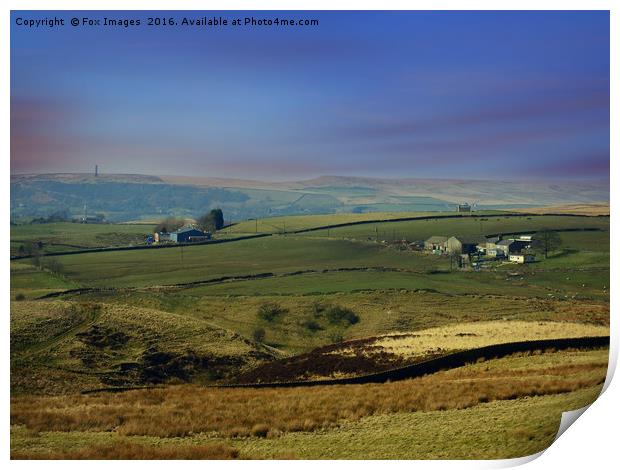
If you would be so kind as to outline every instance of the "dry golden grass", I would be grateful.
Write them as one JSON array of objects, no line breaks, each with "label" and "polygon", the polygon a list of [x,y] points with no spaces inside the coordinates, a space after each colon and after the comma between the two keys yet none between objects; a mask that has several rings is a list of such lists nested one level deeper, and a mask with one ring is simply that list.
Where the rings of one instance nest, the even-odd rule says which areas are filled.
[{"label": "dry golden grass", "polygon": [[[609,334],[609,328],[604,326],[562,322],[495,321],[485,322],[463,323],[417,331],[413,333],[386,335],[367,345],[370,348],[379,348],[383,351],[407,358],[423,357],[428,355],[482,347],[488,345],[520,341],[577,337],[598,336],[605,336]],[[358,354],[356,350],[346,349],[333,354]]]},{"label": "dry golden grass", "polygon": [[33,459],[60,460],[159,460],[181,459],[186,460],[225,460],[239,458],[239,450],[224,444],[212,444],[192,446],[188,445],[168,446],[150,446],[119,439],[112,443],[106,444],[98,444],[77,449],[70,449],[59,451],[15,451],[11,452],[11,459],[16,460]]},{"label": "dry golden grass", "polygon": [[199,433],[212,433],[226,437],[250,436],[271,437],[284,432],[309,431],[331,427],[345,420],[354,421],[366,416],[403,412],[430,411],[467,408],[486,402],[569,392],[600,384],[604,381],[607,367],[607,350],[597,350],[588,352],[567,353],[563,352],[524,356],[520,355],[473,365],[416,379],[393,383],[284,389],[204,388],[186,385],[159,389],[129,391],[121,394],[75,395],[51,397],[22,396],[14,397],[11,403],[11,425],[23,425],[33,432],[58,431],[114,431],[120,435],[132,436],[181,437]]},{"label": "dry golden grass", "polygon": [[587,215],[591,216],[606,215],[610,215],[610,207],[609,203],[592,203],[588,204],[570,204],[559,206],[553,206],[537,208],[530,208],[524,209],[521,211],[525,213],[544,214],[552,213],[557,214],[564,214]]}]

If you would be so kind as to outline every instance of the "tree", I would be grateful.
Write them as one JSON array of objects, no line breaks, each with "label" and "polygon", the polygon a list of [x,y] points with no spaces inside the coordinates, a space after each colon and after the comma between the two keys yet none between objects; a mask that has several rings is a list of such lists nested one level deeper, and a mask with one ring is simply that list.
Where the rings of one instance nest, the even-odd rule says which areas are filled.
[{"label": "tree", "polygon": [[213,232],[220,229],[224,227],[224,219],[222,210],[218,208],[219,209],[212,209],[209,213],[205,214],[198,219],[198,224],[200,228],[204,231]]},{"label": "tree", "polygon": [[164,221],[160,222],[155,228],[154,232],[163,232],[167,233],[172,232],[178,229],[184,225],[184,221],[171,216],[172,217],[167,217]]},{"label": "tree", "polygon": [[58,260],[54,258],[50,259],[48,259],[43,262],[40,263],[42,267],[46,269],[52,273],[53,274],[58,275],[62,275],[64,272],[64,265]]},{"label": "tree", "polygon": [[536,250],[542,251],[544,255],[545,259],[547,259],[549,253],[558,249],[561,245],[561,239],[558,233],[554,231],[547,229],[543,229],[535,235],[533,240],[532,247]]}]

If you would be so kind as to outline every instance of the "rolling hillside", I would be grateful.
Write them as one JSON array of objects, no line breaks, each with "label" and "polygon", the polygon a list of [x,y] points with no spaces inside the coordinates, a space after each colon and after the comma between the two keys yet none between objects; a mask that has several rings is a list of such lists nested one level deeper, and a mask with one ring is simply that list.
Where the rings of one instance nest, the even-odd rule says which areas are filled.
[{"label": "rolling hillside", "polygon": [[12,175],[11,180],[11,217],[15,220],[26,220],[36,217],[44,217],[60,210],[67,210],[74,216],[83,215],[85,205],[89,214],[102,213],[111,221],[125,221],[160,218],[169,215],[196,217],[215,207],[221,207],[228,221],[238,221],[252,218],[285,215],[331,214],[339,213],[451,211],[458,202],[477,202],[479,209],[495,209],[607,201],[609,197],[608,183],[479,181],[359,178],[331,176],[304,181],[280,182],[267,182],[214,178],[135,175],[43,174],[39,175]]}]

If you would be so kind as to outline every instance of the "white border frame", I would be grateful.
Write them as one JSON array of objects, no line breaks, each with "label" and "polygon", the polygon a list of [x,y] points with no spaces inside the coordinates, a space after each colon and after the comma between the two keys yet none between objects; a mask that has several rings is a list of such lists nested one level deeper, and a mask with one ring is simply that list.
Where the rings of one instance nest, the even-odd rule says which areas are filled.
[{"label": "white border frame", "polygon": [[[380,2],[365,0],[327,0],[304,1],[267,0],[260,2],[256,0],[215,0],[211,1],[183,0],[177,2],[156,0],[150,2],[131,0],[95,0],[84,2],[73,0],[43,1],[39,0],[8,0],[3,3],[4,16],[0,26],[0,63],[6,64],[1,79],[0,101],[2,106],[2,152],[5,156],[0,163],[5,183],[10,174],[10,75],[6,72],[10,66],[10,10],[17,10],[610,10],[611,52],[610,74],[610,129],[620,129],[618,122],[619,100],[618,91],[620,48],[618,44],[620,25],[620,7],[610,0],[525,0],[521,1],[461,0],[429,0],[425,2],[418,0],[384,0]],[[390,461],[391,466],[403,468],[413,465],[423,468],[491,468],[519,465],[540,457],[529,464],[531,468],[548,469],[549,465],[567,468],[599,467],[608,468],[610,462],[617,461],[617,443],[613,436],[617,430],[615,422],[619,415],[620,391],[617,381],[611,382],[618,358],[618,314],[611,314],[612,344],[606,390],[580,419],[578,425],[573,426],[543,453],[521,459],[486,461]],[[9,460],[9,432],[10,428],[9,405],[9,290],[5,287],[2,292],[4,322],[2,330],[2,370],[4,381],[1,392],[3,404],[0,413],[3,426],[2,453],[5,460]],[[208,466],[236,468],[246,465],[267,469],[290,467],[313,468],[318,463],[311,461],[281,462],[274,461],[242,462],[208,462]],[[620,250],[614,249],[613,237],[617,232],[617,224],[612,216],[611,225],[610,277],[611,306],[615,305]],[[25,468],[34,465],[44,465],[49,468],[80,468],[86,463],[78,461],[44,462],[10,461],[11,466]],[[320,466],[335,466],[372,468],[378,463],[374,461],[324,461]],[[120,462],[115,465],[166,469],[172,463],[157,461],[135,462]],[[2,193],[4,221],[10,220],[10,186],[4,183],[1,188]],[[3,286],[10,286],[10,265],[8,257],[1,274]],[[617,153],[619,133],[611,132],[610,155]],[[618,166],[612,158],[610,165],[611,184],[618,181]],[[103,460],[88,463],[98,469],[111,464]],[[5,247],[9,245],[10,231],[6,230],[1,235]],[[185,466],[196,468],[204,466],[204,462],[185,462]],[[617,197],[615,191],[611,196],[611,206],[615,208]]]}]

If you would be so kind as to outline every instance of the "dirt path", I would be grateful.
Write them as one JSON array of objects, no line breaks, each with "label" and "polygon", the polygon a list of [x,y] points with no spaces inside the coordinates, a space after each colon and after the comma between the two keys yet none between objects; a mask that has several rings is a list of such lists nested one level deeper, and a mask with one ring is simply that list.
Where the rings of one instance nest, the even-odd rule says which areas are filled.
[{"label": "dirt path", "polygon": [[20,351],[19,356],[14,360],[22,360],[31,358],[41,352],[52,348],[67,338],[81,332],[85,331],[96,323],[101,314],[101,308],[98,306],[95,308],[90,309],[89,314],[84,320],[73,326],[57,334],[43,342],[37,343],[27,347],[22,351]]}]

